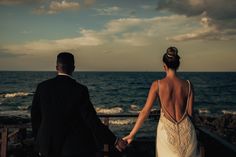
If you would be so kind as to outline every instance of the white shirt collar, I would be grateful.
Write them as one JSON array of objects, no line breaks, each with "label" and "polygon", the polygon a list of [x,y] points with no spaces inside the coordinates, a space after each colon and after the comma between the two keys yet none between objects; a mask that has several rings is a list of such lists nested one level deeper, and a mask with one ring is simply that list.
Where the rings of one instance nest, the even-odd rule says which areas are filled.
[{"label": "white shirt collar", "polygon": [[58,75],[68,76],[68,77],[72,78],[72,76],[65,73],[58,72]]}]

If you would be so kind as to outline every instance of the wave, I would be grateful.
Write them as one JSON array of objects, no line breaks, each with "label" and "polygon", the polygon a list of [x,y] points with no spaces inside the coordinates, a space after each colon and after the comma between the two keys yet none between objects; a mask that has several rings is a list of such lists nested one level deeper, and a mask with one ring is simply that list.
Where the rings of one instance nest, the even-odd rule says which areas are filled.
[{"label": "wave", "polygon": [[131,105],[130,106],[130,110],[133,111],[140,111],[140,107],[134,104],[133,104]]},{"label": "wave", "polygon": [[198,110],[199,114],[209,114],[211,112],[207,109],[205,108],[199,108]]},{"label": "wave", "polygon": [[135,123],[135,119],[125,119],[121,120],[111,120],[110,119],[109,124],[114,125],[126,125]]},{"label": "wave", "polygon": [[228,110],[222,110],[222,113],[225,114],[236,115],[236,111]]},{"label": "wave", "polygon": [[10,98],[19,97],[23,97],[33,95],[33,93],[23,92],[14,92],[16,93],[12,93],[0,94],[1,99],[2,98]]},{"label": "wave", "polygon": [[152,110],[151,108],[150,114],[156,114],[160,113],[160,110],[155,108],[153,108]]},{"label": "wave", "polygon": [[30,113],[27,111],[12,110],[7,110],[9,111],[0,111],[0,115],[3,116],[11,116],[24,117],[22,118],[26,117],[30,117]]},{"label": "wave", "polygon": [[97,107],[96,110],[97,113],[108,114],[116,114],[120,113],[124,111],[123,108],[119,107],[107,108],[101,108]]},{"label": "wave", "polygon": [[29,110],[30,106],[28,105],[24,105],[22,106],[18,106],[16,107],[20,110]]}]

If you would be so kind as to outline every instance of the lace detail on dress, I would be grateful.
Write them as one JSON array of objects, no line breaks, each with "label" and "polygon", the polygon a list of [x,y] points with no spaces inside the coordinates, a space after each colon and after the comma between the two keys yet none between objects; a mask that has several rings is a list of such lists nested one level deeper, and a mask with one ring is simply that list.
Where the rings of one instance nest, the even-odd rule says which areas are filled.
[{"label": "lace detail on dress", "polygon": [[163,111],[161,114],[160,121],[163,125],[163,128],[167,135],[167,139],[166,144],[170,147],[172,151],[178,154],[180,155],[178,156],[184,157],[186,153],[191,140],[191,131],[193,128],[192,124],[188,116],[184,117],[184,119],[179,123],[175,123],[171,121],[165,117]]}]

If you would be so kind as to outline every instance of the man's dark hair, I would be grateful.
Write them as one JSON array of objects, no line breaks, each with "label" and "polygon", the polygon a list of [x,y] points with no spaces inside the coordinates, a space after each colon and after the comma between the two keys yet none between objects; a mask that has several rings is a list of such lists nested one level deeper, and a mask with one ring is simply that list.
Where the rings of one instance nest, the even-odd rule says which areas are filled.
[{"label": "man's dark hair", "polygon": [[65,73],[70,74],[74,71],[75,66],[74,65],[74,58],[73,54],[72,54],[68,52],[62,52],[58,54],[57,57],[57,67]]}]

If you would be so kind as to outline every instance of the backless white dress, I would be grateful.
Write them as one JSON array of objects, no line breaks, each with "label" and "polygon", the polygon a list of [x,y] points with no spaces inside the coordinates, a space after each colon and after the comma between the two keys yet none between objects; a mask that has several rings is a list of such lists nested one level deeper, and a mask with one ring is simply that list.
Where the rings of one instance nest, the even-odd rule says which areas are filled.
[{"label": "backless white dress", "polygon": [[[189,100],[187,100],[187,101],[185,112],[182,117],[179,121],[176,121],[169,113],[165,108],[165,107],[162,103],[161,108],[161,112],[159,122],[157,127],[156,146],[156,157],[197,157],[201,155],[198,151],[197,146],[197,141],[195,129],[187,113],[188,103]],[[170,117],[172,121],[166,118],[165,114],[168,114],[168,117]],[[189,86],[189,92],[190,93],[190,83],[188,80]],[[188,95],[188,99],[190,94],[189,93]],[[159,88],[160,90],[160,85]]]}]

